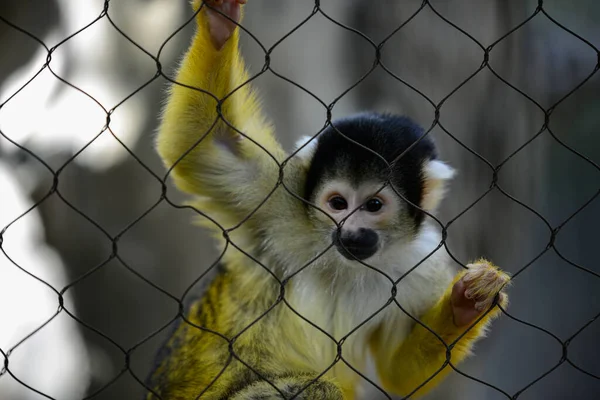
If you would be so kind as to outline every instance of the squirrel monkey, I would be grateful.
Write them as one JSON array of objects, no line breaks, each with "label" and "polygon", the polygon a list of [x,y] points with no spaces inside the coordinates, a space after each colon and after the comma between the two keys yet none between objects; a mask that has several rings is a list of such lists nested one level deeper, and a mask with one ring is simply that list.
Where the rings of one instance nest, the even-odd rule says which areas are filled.
[{"label": "squirrel monkey", "polygon": [[[196,196],[193,204],[206,215],[200,222],[213,229],[223,251],[218,274],[163,347],[149,382],[148,399],[355,399],[364,375],[368,357],[372,357],[381,387],[393,395],[422,395],[439,383],[451,369],[446,360],[455,365],[468,355],[474,342],[483,336],[490,321],[501,313],[495,302],[507,306],[507,296],[502,290],[510,278],[486,260],[479,260],[453,277],[450,256],[440,247],[441,235],[426,219],[424,211],[435,212],[454,170],[438,159],[433,142],[426,136],[401,157],[397,157],[422,136],[423,130],[405,117],[367,113],[334,122],[290,158],[274,138],[272,127],[263,116],[238,49],[239,28],[244,0],[193,1],[197,31],[179,69],[175,84],[171,87],[157,141],[158,151],[179,189]],[[455,343],[448,354],[446,346]]]}]

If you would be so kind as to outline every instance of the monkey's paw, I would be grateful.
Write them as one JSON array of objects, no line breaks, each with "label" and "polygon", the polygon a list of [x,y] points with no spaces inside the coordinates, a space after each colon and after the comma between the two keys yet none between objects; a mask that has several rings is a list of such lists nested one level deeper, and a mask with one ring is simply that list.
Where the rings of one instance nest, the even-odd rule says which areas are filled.
[{"label": "monkey's paw", "polygon": [[202,3],[205,3],[205,10],[207,18],[209,32],[211,40],[215,48],[219,50],[224,46],[235,30],[241,18],[241,5],[246,4],[247,0],[195,0],[193,4],[194,11],[198,9]]},{"label": "monkey's paw", "polygon": [[508,297],[502,289],[506,286],[510,279],[509,275],[503,272],[489,262],[484,260],[480,260],[476,263],[467,265],[468,270],[464,272],[462,277],[454,284],[451,296],[451,300],[454,322],[456,326],[460,327],[472,324],[482,313],[490,308],[498,295],[498,303],[504,308],[508,302]]}]

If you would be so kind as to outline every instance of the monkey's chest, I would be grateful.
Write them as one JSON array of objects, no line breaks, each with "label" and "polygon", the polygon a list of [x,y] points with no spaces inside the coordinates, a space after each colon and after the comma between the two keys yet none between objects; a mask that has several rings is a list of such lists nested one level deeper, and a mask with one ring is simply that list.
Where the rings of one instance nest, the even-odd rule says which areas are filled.
[{"label": "monkey's chest", "polygon": [[338,345],[341,344],[341,354],[345,361],[361,371],[365,368],[370,340],[375,330],[383,324],[394,324],[394,342],[398,343],[404,340],[414,325],[414,321],[410,315],[418,318],[432,301],[416,300],[410,291],[396,294],[396,302],[389,302],[393,294],[385,287],[360,287],[337,291],[325,290],[318,290],[318,286],[307,283],[306,286],[286,297],[292,310],[287,317],[293,319],[297,335],[305,345],[305,353],[310,362],[325,369],[332,364],[338,353]]}]

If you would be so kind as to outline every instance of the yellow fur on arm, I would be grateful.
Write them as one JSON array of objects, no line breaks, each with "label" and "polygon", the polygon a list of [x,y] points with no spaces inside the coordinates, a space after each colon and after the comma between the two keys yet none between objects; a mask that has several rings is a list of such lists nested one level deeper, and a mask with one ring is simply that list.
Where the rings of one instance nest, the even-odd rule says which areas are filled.
[{"label": "yellow fur on arm", "polygon": [[[244,182],[251,170],[243,161],[251,161],[258,172],[273,174],[276,181],[277,166],[262,149],[230,128],[219,116],[217,109],[218,101],[227,98],[221,105],[221,116],[230,124],[262,145],[279,159],[283,159],[283,151],[273,137],[272,127],[263,118],[259,103],[251,87],[247,84],[235,90],[249,78],[238,50],[239,28],[235,30],[222,49],[216,51],[209,36],[206,9],[201,9],[197,16],[197,30],[191,45],[183,59],[175,80],[178,84],[172,85],[164,112],[157,140],[157,149],[168,169],[175,165],[171,174],[180,190],[209,197],[220,197],[229,195],[226,189]],[[216,179],[217,174],[224,179]]]},{"label": "yellow fur on arm", "polygon": [[[412,392],[418,387],[439,371],[431,380],[416,392],[417,396],[424,395],[440,383],[452,369],[448,364],[440,371],[446,360],[446,348],[434,334],[418,323],[413,328],[408,337],[393,352],[380,339],[380,331],[376,332],[371,343],[372,350],[375,355],[377,369],[384,388],[396,394],[405,396]],[[472,347],[476,340],[484,336],[486,327],[502,311],[497,307],[492,308],[477,324],[467,331],[470,326],[458,327],[454,324],[451,297],[454,284],[464,277],[469,271],[465,270],[458,274],[435,305],[422,316],[419,320],[442,338],[446,345],[452,344],[460,337],[459,341],[451,348],[451,362],[455,366],[469,355]]]}]

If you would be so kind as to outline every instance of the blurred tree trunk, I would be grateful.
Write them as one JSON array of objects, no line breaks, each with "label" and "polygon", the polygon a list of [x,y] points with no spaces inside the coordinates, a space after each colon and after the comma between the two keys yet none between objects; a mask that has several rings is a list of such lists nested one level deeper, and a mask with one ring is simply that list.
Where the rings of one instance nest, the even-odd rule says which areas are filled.
[{"label": "blurred tree trunk", "polygon": [[[0,6],[0,15],[17,26],[21,26],[25,25],[29,27],[28,31],[37,37],[42,38],[47,34],[49,30],[58,26],[59,22],[59,15],[57,2],[54,0],[39,2],[35,0],[3,0]],[[5,23],[0,22],[0,47],[4,55],[0,64],[0,87],[8,76],[18,68],[27,62],[33,54],[40,46],[31,38],[17,31]]]}]

